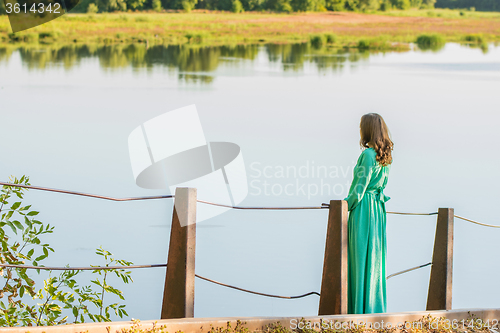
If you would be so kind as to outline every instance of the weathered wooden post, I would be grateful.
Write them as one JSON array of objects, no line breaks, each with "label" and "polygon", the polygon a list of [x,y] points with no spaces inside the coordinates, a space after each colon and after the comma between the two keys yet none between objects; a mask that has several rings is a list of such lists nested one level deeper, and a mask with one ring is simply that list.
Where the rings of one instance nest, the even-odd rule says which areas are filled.
[{"label": "weathered wooden post", "polygon": [[454,208],[439,208],[438,213],[432,263],[427,303],[427,310],[451,310],[452,306],[452,279],[453,257],[453,234],[454,212]]},{"label": "weathered wooden post", "polygon": [[332,200],[330,201],[325,251],[321,288],[321,292],[318,315],[347,314],[347,281],[348,239],[347,227],[348,217],[348,206],[346,201],[342,200]]},{"label": "weathered wooden post", "polygon": [[180,318],[185,318],[194,317],[195,252],[196,236],[196,212],[197,192],[196,188],[176,188],[169,247],[165,284],[161,314],[161,319]]}]

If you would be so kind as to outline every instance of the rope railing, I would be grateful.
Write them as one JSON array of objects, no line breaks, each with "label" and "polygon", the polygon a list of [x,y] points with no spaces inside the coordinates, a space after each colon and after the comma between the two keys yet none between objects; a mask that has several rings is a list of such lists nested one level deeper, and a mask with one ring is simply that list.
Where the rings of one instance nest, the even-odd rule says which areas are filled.
[{"label": "rope railing", "polygon": [[[124,266],[57,267],[19,265],[0,263],[0,271],[4,268],[29,269],[34,270],[77,271],[118,270],[152,268],[167,267],[167,264],[134,265]],[[73,191],[29,185],[0,182],[0,185],[14,187],[61,193],[114,201],[129,201],[174,198],[174,195],[164,195],[122,198],[118,198]],[[453,225],[453,218],[457,218],[468,222],[487,227],[500,228],[500,226],[483,223],[453,214],[453,209],[449,208],[445,209],[440,208],[439,212],[424,213],[406,212],[387,211],[386,214],[407,215],[422,216],[439,215],[437,223],[442,228],[446,228],[446,223]],[[322,288],[322,294],[314,291],[299,295],[289,296],[284,296],[259,292],[246,289],[207,278],[194,273],[194,267],[192,267],[191,278],[195,277],[208,282],[243,292],[261,296],[284,299],[298,299],[313,295],[320,296],[323,300],[323,288],[325,281],[323,275]],[[195,194],[193,199],[200,203],[233,209],[250,210],[294,210],[317,209],[330,209],[330,204],[324,203],[319,206],[264,207],[235,206],[195,199],[196,195],[193,189],[186,189]],[[338,207],[342,207],[342,213],[331,222],[329,216],[329,229],[333,223],[346,225],[347,216],[345,210],[345,202],[340,202],[340,200],[332,201]],[[410,268],[388,275],[385,280],[432,265],[432,261],[428,263]],[[440,302],[444,300],[448,301],[449,296],[440,294],[438,288],[431,283],[429,289],[429,296],[432,288],[433,294],[439,293],[435,298]],[[177,193],[178,197],[177,200],[189,202],[187,194],[182,191]],[[451,265],[449,260],[443,263],[438,260],[436,267],[440,268],[444,265]],[[337,270],[342,270],[339,263],[335,263]],[[434,251],[434,257],[436,257],[436,245]],[[449,284],[448,280],[445,279],[444,283]],[[164,308],[167,304],[164,298]],[[187,243],[180,246],[187,247]],[[449,259],[449,253],[445,253]],[[332,293],[327,290],[326,294]],[[320,312],[321,310],[321,301],[320,299]],[[344,285],[340,288],[347,288]],[[177,306],[175,304],[167,306]],[[440,241],[446,242],[446,239]],[[431,273],[434,274],[434,268]],[[169,269],[166,274],[169,275]],[[436,230],[436,238],[438,234]],[[194,252],[190,254],[194,256]],[[327,297],[331,298],[331,294]]]},{"label": "rope railing", "polygon": [[[81,192],[57,189],[37,186],[19,184],[15,184],[4,182],[0,182],[0,185],[24,188],[45,191],[82,196],[114,201],[131,201],[172,198],[176,197],[172,195],[146,196],[142,197],[118,198],[92,194]],[[322,203],[321,206],[285,207],[253,207],[235,206],[215,203],[198,199],[197,202],[217,206],[234,209],[245,210],[245,209],[252,210],[294,210],[317,209],[328,209],[330,205],[326,203]],[[387,214],[422,216],[437,215],[437,212],[425,213],[399,212],[387,211]],[[454,217],[472,223],[483,226],[495,228],[500,228],[500,225],[494,225],[478,222],[455,214]]]},{"label": "rope railing", "polygon": [[175,196],[171,195],[149,196],[142,197],[122,198],[116,198],[99,195],[91,194],[80,192],[65,190],[36,186],[19,184],[13,184],[4,182],[0,182],[0,185],[7,186],[23,188],[60,193],[67,194],[75,195],[94,198],[113,201],[129,201],[146,200],[157,199],[172,198]]},{"label": "rope railing", "polygon": [[236,206],[220,204],[202,200],[197,200],[197,202],[217,206],[235,209],[239,209],[244,210],[242,209],[259,210],[291,210],[312,209],[327,209],[330,207],[322,206],[307,206],[299,207],[301,206],[291,207],[252,207]]},{"label": "rope railing", "polygon": [[496,228],[500,228],[500,226],[496,225],[487,224],[478,222],[467,218],[456,215],[453,216],[457,218],[472,223],[477,224],[483,226]]},{"label": "rope railing", "polygon": [[[10,268],[27,269],[46,270],[50,271],[54,270],[59,271],[66,271],[111,270],[139,269],[144,268],[154,268],[167,267],[167,264],[132,265],[126,266],[100,266],[78,267],[59,267],[37,266],[6,264],[0,264],[0,267]],[[320,296],[320,293],[313,291],[301,295],[291,296],[283,296],[258,292],[242,288],[227,284],[195,274],[195,277],[205,281],[229,288],[244,292],[267,297],[285,299],[298,299],[309,296],[314,295]],[[431,265],[433,263],[429,262],[429,263],[411,268],[398,272],[392,274],[386,277],[387,280],[393,277],[418,269]]]},{"label": "rope railing", "polygon": [[417,266],[404,270],[400,271],[396,273],[394,273],[386,277],[388,278],[385,279],[389,279],[391,278],[408,272],[422,268],[426,267],[433,264],[430,262],[425,264]]}]

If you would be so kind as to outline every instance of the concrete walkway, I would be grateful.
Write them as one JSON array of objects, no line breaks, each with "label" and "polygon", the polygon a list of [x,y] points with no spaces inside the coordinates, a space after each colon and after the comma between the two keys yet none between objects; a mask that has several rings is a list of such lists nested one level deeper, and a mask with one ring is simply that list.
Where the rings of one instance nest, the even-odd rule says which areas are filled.
[{"label": "concrete walkway", "polygon": [[[329,325],[334,325],[333,321],[345,322],[346,327],[348,322],[361,323],[372,323],[374,328],[386,328],[389,323],[393,326],[400,323],[416,321],[429,314],[436,318],[443,317],[450,320],[467,320],[471,314],[484,320],[495,320],[500,321],[500,309],[461,309],[445,311],[422,311],[379,314],[351,315],[339,315],[304,317],[306,321],[317,324],[316,328],[319,328],[319,323],[321,319]],[[234,329],[238,319],[247,323],[244,325],[252,331],[260,331],[268,325],[280,322],[282,326],[292,329],[298,328],[301,317],[246,317],[239,318],[229,317],[227,318],[194,318],[140,321],[141,329],[152,328],[156,321],[156,327],[164,325],[169,333],[173,333],[180,330],[185,333],[200,333],[209,331],[211,327],[226,327],[229,321]],[[96,323],[42,327],[0,328],[1,333],[43,333],[78,333],[82,332],[95,333],[114,333],[122,329],[130,328],[133,324],[132,322],[110,322],[106,323]],[[495,330],[500,333],[500,327]]]}]

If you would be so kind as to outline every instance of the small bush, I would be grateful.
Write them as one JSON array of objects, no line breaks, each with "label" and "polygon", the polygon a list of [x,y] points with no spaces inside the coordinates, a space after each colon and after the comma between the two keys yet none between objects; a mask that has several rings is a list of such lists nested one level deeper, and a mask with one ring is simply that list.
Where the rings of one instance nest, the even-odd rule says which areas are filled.
[{"label": "small bush", "polygon": [[18,34],[13,33],[9,33],[8,36],[10,40],[10,41],[15,42],[19,42],[23,40],[23,36]]},{"label": "small bush", "polygon": [[87,9],[87,13],[92,14],[94,14],[98,12],[98,6],[94,3],[90,3]]},{"label": "small bush", "polygon": [[360,40],[357,45],[357,48],[362,51],[369,50],[370,48],[370,42],[366,40]]},{"label": "small bush", "polygon": [[202,33],[187,33],[184,35],[187,39],[189,44],[190,43],[196,43],[200,44],[204,42],[205,41],[207,37],[206,34]]},{"label": "small bush", "polygon": [[384,39],[376,39],[374,40],[360,40],[357,45],[357,48],[361,51],[366,51],[370,50],[375,51],[383,51],[387,50],[394,49],[394,47]]},{"label": "small bush", "polygon": [[333,44],[337,42],[337,39],[336,35],[329,33],[331,34],[325,34],[326,43],[329,44]]},{"label": "small bush", "polygon": [[54,39],[54,40],[58,38],[59,34],[57,32],[53,31],[51,32],[40,32],[39,35],[39,39],[45,39],[47,38]]},{"label": "small bush", "polygon": [[472,34],[464,36],[464,41],[471,43],[475,43],[480,44],[484,43],[484,39],[482,35],[478,34]]},{"label": "small bush", "polygon": [[38,42],[39,38],[39,35],[36,33],[26,33],[28,34],[24,35],[24,41],[26,42],[30,42],[30,43],[34,42]]},{"label": "small bush", "polygon": [[422,35],[418,36],[416,42],[418,46],[421,50],[431,50],[436,51],[440,49],[444,46],[446,42],[445,39],[442,35],[436,34],[433,34],[429,35]]},{"label": "small bush", "polygon": [[310,43],[313,48],[318,49],[322,48],[326,43],[326,39],[324,35],[314,35],[310,37]]}]

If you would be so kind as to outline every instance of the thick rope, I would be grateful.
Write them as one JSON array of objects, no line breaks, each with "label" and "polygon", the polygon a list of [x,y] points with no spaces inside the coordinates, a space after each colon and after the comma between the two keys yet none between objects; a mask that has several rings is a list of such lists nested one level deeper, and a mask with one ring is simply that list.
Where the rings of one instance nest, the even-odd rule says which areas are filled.
[{"label": "thick rope", "polygon": [[[128,269],[151,268],[165,267],[168,265],[166,264],[138,265],[124,266],[107,266],[85,267],[57,267],[35,266],[22,265],[4,264],[0,264],[0,267],[24,269],[56,270],[72,271],[87,270],[121,270]],[[292,296],[283,296],[258,292],[253,291],[230,285],[195,274],[195,277],[206,281],[212,283],[229,288],[252,294],[268,297],[284,299],[297,299],[313,295],[321,296],[319,292],[311,292],[300,295]],[[431,262],[423,265],[418,266],[408,269],[389,275],[386,279],[421,268],[431,265]]]},{"label": "thick rope", "polygon": [[500,226],[496,225],[493,225],[481,223],[470,219],[465,218],[460,216],[454,215],[454,217],[473,223],[483,226],[495,228],[500,228]]},{"label": "thick rope", "polygon": [[0,185],[15,187],[46,191],[75,195],[89,197],[107,200],[116,201],[126,201],[145,200],[156,199],[171,198],[175,197],[172,195],[151,196],[143,197],[121,198],[116,198],[98,195],[91,194],[80,192],[64,190],[27,185],[17,184],[13,184],[4,182],[0,182]]},{"label": "thick rope", "polygon": [[418,266],[408,269],[395,273],[392,274],[386,277],[388,278],[385,279],[389,279],[391,278],[408,272],[422,268],[427,266],[432,265],[432,262],[429,262],[429,263],[422,265]]}]

